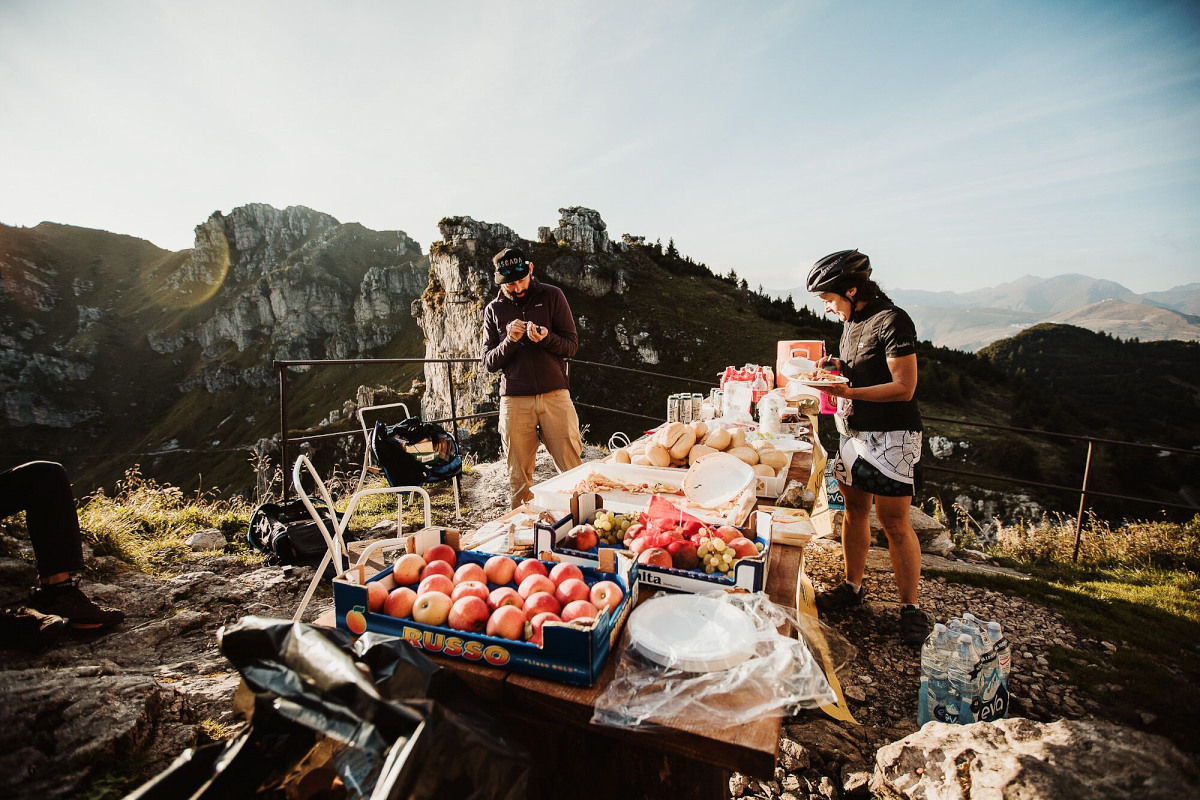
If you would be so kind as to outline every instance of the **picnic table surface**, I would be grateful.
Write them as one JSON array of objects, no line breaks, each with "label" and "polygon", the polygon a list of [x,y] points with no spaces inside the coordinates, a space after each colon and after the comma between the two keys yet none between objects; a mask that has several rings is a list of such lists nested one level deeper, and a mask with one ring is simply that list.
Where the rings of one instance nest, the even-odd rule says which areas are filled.
[{"label": "picnic table surface", "polygon": [[[719,728],[698,719],[632,730],[590,724],[596,700],[613,679],[625,645],[623,636],[617,640],[596,683],[589,687],[575,686],[427,653],[434,662],[454,672],[478,695],[511,732],[529,748],[535,764],[531,796],[550,796],[574,784],[587,787],[586,797],[618,791],[621,798],[682,796],[689,798],[728,797],[728,778],[731,770],[768,779],[774,772],[783,720],[774,715],[732,728]],[[774,543],[770,549],[766,591],[773,602],[795,610],[798,580],[803,561],[803,547]],[[792,460],[787,480],[809,481],[813,454],[797,452]],[[334,625],[332,611],[317,620],[317,624]],[[642,591],[640,601],[652,593]]]}]

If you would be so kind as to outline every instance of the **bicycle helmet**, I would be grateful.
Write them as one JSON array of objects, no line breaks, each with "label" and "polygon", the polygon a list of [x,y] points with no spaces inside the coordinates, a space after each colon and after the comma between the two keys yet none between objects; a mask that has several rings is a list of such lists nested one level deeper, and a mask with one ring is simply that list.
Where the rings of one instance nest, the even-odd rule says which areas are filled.
[{"label": "bicycle helmet", "polygon": [[806,283],[807,291],[816,294],[828,292],[842,293],[857,281],[868,279],[872,272],[869,257],[856,250],[845,250],[833,253],[818,260],[809,271]]}]

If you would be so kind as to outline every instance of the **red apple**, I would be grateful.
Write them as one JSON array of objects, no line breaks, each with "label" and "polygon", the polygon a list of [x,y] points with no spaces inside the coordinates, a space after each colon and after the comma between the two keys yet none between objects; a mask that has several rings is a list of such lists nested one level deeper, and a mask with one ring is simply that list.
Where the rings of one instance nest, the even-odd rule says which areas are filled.
[{"label": "red apple", "polygon": [[435,561],[427,563],[425,567],[421,570],[420,576],[421,580],[432,575],[442,575],[453,581],[454,569],[450,564],[444,561]]},{"label": "red apple", "polygon": [[457,564],[457,554],[453,548],[446,544],[437,544],[427,549],[423,555],[427,562],[440,561],[446,561],[452,568]]},{"label": "red apple", "polygon": [[743,558],[757,555],[759,551],[754,543],[748,539],[743,537],[738,537],[728,542],[728,546],[733,548],[737,558]]},{"label": "red apple", "polygon": [[599,611],[591,602],[584,600],[578,600],[569,604],[562,609],[561,617],[564,622],[570,622],[576,620],[582,621],[593,620],[599,615]]},{"label": "red apple", "polygon": [[598,582],[592,586],[589,595],[589,601],[600,611],[607,609],[613,614],[623,600],[624,594],[621,586],[613,581],[606,580]]},{"label": "red apple", "polygon": [[642,535],[645,530],[645,526],[640,523],[632,523],[627,529],[622,540],[626,546],[635,539]]},{"label": "red apple", "polygon": [[421,595],[433,591],[441,592],[449,596],[453,593],[454,585],[450,578],[443,575],[435,574],[424,578],[419,584],[416,590],[417,595]]},{"label": "red apple", "polygon": [[525,623],[525,618],[522,610],[514,606],[506,605],[495,610],[486,622],[486,635],[519,641],[523,638]]},{"label": "red apple", "polygon": [[561,605],[553,595],[547,592],[537,592],[529,596],[525,599],[524,608],[526,619],[531,619],[540,613],[547,612],[558,614],[561,612]]},{"label": "red apple", "polygon": [[484,566],[485,574],[488,582],[495,585],[504,585],[513,581],[517,564],[511,557],[500,555],[496,555],[488,559]]},{"label": "red apple", "polygon": [[590,589],[583,580],[575,578],[567,578],[558,586],[555,592],[555,597],[561,605],[565,607],[575,601],[588,599],[590,595]]},{"label": "red apple", "polygon": [[456,585],[465,581],[472,581],[486,584],[487,578],[483,567],[476,563],[463,563],[455,570],[453,580]]},{"label": "red apple", "polygon": [[543,642],[543,627],[548,621],[560,622],[562,621],[558,614],[550,612],[541,612],[525,623],[525,633],[526,641],[536,645],[541,646]]},{"label": "red apple", "polygon": [[473,595],[469,595],[454,600],[448,617],[448,624],[453,629],[476,633],[485,630],[489,615],[489,610],[486,602],[482,599]]},{"label": "red apple", "polygon": [[544,563],[536,559],[526,559],[519,561],[514,572],[514,581],[519,585],[530,575],[537,575],[548,576],[548,569]]},{"label": "red apple", "polygon": [[421,555],[414,553],[406,553],[398,558],[394,564],[392,574],[393,578],[398,585],[410,586],[419,582],[422,576],[421,572],[425,567],[427,562]]},{"label": "red apple", "polygon": [[495,589],[489,594],[488,601],[489,607],[493,612],[501,606],[512,605],[523,610],[525,601],[517,591],[517,590],[509,586],[502,586]]},{"label": "red apple", "polygon": [[643,550],[640,552],[637,559],[638,563],[659,567],[670,568],[673,564],[671,556],[667,551],[661,548],[654,547]]},{"label": "red apple", "polygon": [[461,582],[454,586],[451,596],[452,600],[456,601],[461,597],[471,595],[478,597],[486,602],[489,596],[489,592],[486,583],[470,580]]},{"label": "red apple", "polygon": [[583,574],[581,569],[573,563],[562,562],[555,565],[550,571],[549,576],[557,587],[565,580],[571,578],[583,580]]},{"label": "red apple", "polygon": [[641,552],[650,547],[650,540],[648,536],[643,535],[628,542],[627,546],[635,555],[639,555]]},{"label": "red apple", "polygon": [[409,616],[417,599],[416,591],[408,587],[401,587],[393,590],[389,593],[383,609],[383,613],[392,617],[400,618]]},{"label": "red apple", "polygon": [[721,526],[715,529],[715,534],[728,544],[734,539],[741,537],[742,533],[738,529],[731,526]]},{"label": "red apple", "polygon": [[596,529],[591,524],[582,524],[576,526],[569,531],[568,536],[574,538],[575,544],[575,549],[582,550],[589,550],[597,547],[599,541]]},{"label": "red apple", "polygon": [[414,621],[424,624],[436,626],[444,625],[448,618],[452,605],[451,599],[448,594],[436,591],[432,591],[422,594],[418,594],[412,609],[412,617]]},{"label": "red apple", "polygon": [[380,581],[373,581],[366,584],[368,603],[368,610],[374,614],[382,610],[388,596],[388,591]]},{"label": "red apple", "polygon": [[555,586],[548,576],[544,575],[532,574],[525,578],[520,584],[518,588],[518,592],[523,598],[527,599],[533,594],[539,592],[547,592],[553,594],[556,590]]},{"label": "red apple", "polygon": [[686,570],[695,569],[699,564],[699,558],[696,545],[688,541],[673,541],[666,548],[671,557],[673,568]]}]

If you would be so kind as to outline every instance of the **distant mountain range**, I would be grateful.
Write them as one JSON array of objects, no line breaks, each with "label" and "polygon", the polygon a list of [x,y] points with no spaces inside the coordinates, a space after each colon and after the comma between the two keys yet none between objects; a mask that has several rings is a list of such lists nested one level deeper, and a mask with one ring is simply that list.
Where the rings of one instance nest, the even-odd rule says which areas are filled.
[{"label": "distant mountain range", "polygon": [[[963,293],[885,288],[890,297],[912,316],[920,337],[939,346],[973,352],[1041,322],[1066,323],[1126,340],[1159,341],[1165,340],[1200,341],[1200,283],[1194,283],[1159,292],[1137,294],[1117,283],[1075,274],[1045,278],[1028,276],[997,286]],[[801,287],[771,292],[780,297],[792,295],[794,301],[821,313],[821,304]]]}]

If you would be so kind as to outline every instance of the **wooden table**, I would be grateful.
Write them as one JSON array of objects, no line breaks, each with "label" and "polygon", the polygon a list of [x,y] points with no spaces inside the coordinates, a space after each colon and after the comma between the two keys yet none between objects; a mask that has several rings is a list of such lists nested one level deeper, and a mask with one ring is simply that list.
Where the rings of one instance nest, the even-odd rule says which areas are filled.
[{"label": "wooden table", "polygon": [[[783,719],[772,716],[729,729],[714,728],[701,719],[685,724],[628,729],[591,725],[595,702],[613,678],[623,651],[623,639],[618,640],[597,683],[590,687],[578,687],[425,653],[435,662],[461,677],[514,737],[529,749],[534,763],[530,798],[601,797],[623,800],[659,798],[728,798],[728,776],[735,771],[768,780],[774,773]],[[803,548],[774,543],[769,558],[767,593],[774,602],[795,609],[798,576],[802,567]],[[811,467],[811,454],[796,453],[788,479],[807,481]],[[317,623],[332,624],[331,613]]]}]

